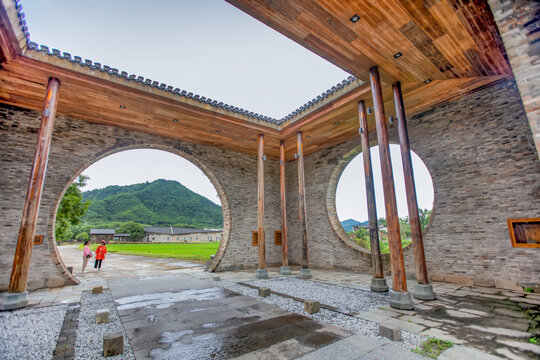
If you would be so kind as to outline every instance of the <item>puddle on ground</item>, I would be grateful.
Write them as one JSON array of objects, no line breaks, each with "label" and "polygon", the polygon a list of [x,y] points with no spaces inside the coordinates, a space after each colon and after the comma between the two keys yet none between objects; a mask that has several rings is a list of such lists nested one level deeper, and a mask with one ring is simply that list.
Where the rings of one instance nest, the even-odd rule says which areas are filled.
[{"label": "puddle on ground", "polygon": [[212,287],[212,288],[200,289],[193,289],[176,292],[168,292],[148,294],[131,296],[120,298],[114,301],[116,302],[118,311],[146,307],[154,307],[157,309],[166,309],[178,302],[187,301],[203,301],[221,299],[229,296],[221,287]]},{"label": "puddle on ground", "polygon": [[189,268],[200,267],[204,267],[204,265],[203,264],[187,262],[175,262],[171,263],[167,263],[167,265],[180,267]]},{"label": "puddle on ground", "polygon": [[[232,318],[222,322],[208,323],[201,325],[201,329],[196,329],[195,336],[192,330],[181,331],[177,333],[162,333],[159,343],[170,343],[170,346],[161,347],[152,349],[149,353],[155,360],[168,359],[182,359],[186,360],[199,359],[223,359],[232,358],[268,347],[294,338],[302,344],[311,348],[317,348],[329,344],[342,338],[338,335],[327,331],[319,331],[323,326],[315,321],[297,314],[290,314],[258,321],[259,317],[243,318]],[[199,335],[200,332],[208,332]]]}]

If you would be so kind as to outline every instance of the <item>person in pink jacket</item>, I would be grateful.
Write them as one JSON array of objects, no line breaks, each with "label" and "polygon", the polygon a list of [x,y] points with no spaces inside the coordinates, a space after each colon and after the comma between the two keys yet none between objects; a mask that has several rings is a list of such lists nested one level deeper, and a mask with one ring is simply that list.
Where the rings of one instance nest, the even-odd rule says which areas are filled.
[{"label": "person in pink jacket", "polygon": [[83,257],[82,272],[84,273],[89,260],[92,256],[92,254],[89,248],[89,243],[87,240],[84,244],[83,253]]}]

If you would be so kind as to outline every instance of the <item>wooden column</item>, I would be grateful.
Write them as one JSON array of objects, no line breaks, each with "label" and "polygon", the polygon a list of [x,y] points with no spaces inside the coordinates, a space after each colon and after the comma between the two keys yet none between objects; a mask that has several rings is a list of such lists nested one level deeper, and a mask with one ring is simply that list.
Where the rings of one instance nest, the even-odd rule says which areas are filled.
[{"label": "wooden column", "polygon": [[265,240],[264,217],[264,137],[261,133],[258,137],[258,263],[259,261],[258,268],[261,269],[266,269],[265,252]]},{"label": "wooden column", "polygon": [[46,173],[49,152],[50,148],[57,105],[60,82],[58,79],[50,77],[48,82],[41,121],[31,174],[24,207],[13,264],[9,287],[9,293],[20,293],[26,291],[28,275],[35,234],[37,220],[42,191]]},{"label": "wooden column", "polygon": [[373,272],[373,278],[384,278],[383,270],[380,252],[378,223],[376,205],[372,165],[370,153],[369,131],[368,129],[366,108],[363,100],[358,103],[360,127],[361,142],[363,157],[366,191],[368,207],[369,230],[371,249]]},{"label": "wooden column", "polygon": [[370,68],[370,76],[376,125],[380,156],[385,204],[389,244],[391,266],[393,279],[393,290],[396,292],[407,292],[403,253],[401,241],[393,174],[390,154],[388,133],[379,74],[377,67]]},{"label": "wooden column", "polygon": [[286,165],[285,156],[285,149],[284,142],[282,139],[280,142],[280,187],[281,209],[281,227],[282,249],[282,266],[288,266],[288,259],[287,236],[286,210],[286,203],[285,180],[285,163]]},{"label": "wooden column", "polygon": [[302,132],[297,132],[297,142],[298,182],[299,204],[299,211],[301,231],[302,257],[302,269],[309,269],[308,248],[307,219],[306,211],[305,188],[304,169],[303,146],[303,136]]},{"label": "wooden column", "polygon": [[414,257],[416,278],[418,283],[423,284],[428,284],[429,282],[426,265],[423,242],[422,231],[419,218],[417,200],[410,148],[409,140],[404,109],[401,87],[399,82],[393,83],[393,92],[396,111],[398,129],[402,159],[409,217]]}]

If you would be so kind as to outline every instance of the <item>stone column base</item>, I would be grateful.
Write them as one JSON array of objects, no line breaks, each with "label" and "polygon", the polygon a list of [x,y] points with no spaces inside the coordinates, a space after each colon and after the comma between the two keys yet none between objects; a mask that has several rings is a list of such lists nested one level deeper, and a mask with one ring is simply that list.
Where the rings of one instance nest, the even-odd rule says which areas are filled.
[{"label": "stone column base", "polygon": [[412,294],[408,292],[398,292],[391,290],[390,291],[390,306],[394,308],[405,310],[410,310],[414,309],[414,303]]},{"label": "stone column base", "polygon": [[371,278],[371,285],[370,287],[371,291],[378,292],[386,292],[390,291],[388,286],[385,278]]},{"label": "stone column base", "polygon": [[303,279],[308,279],[312,278],[311,270],[308,268],[304,268],[300,269],[300,274],[299,272],[298,278]]},{"label": "stone column base", "polygon": [[12,293],[6,292],[0,293],[0,311],[12,310],[22,308],[27,306],[28,302],[28,292],[26,291],[24,292],[16,293]]},{"label": "stone column base", "polygon": [[289,266],[281,266],[280,270],[280,274],[283,275],[291,275],[291,271]]},{"label": "stone column base", "polygon": [[268,279],[268,273],[267,269],[257,269],[256,272],[256,277],[259,279]]},{"label": "stone column base", "polygon": [[433,290],[432,284],[420,284],[417,283],[414,290],[413,294],[415,298],[422,300],[432,300],[436,299],[436,295]]}]

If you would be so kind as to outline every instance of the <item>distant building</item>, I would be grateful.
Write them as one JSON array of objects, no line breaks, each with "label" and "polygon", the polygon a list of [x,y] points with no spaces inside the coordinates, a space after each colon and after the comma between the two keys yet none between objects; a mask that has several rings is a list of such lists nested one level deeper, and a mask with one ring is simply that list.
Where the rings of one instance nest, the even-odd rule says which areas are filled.
[{"label": "distant building", "polygon": [[357,229],[361,229],[361,228],[369,230],[369,224],[359,224],[357,225],[353,225],[353,232],[359,230]]},{"label": "distant building", "polygon": [[210,242],[221,241],[223,229],[197,229],[173,227],[144,227],[145,234],[143,240],[146,242],[172,242],[176,243],[181,242],[185,243],[194,242]]},{"label": "distant building", "polygon": [[115,233],[113,237],[113,240],[118,241],[129,241],[130,239],[130,234],[128,233],[121,233],[117,234]]},{"label": "distant building", "polygon": [[91,229],[90,232],[90,238],[92,242],[99,242],[103,240],[107,241],[111,241],[113,238],[115,234],[115,229]]}]

